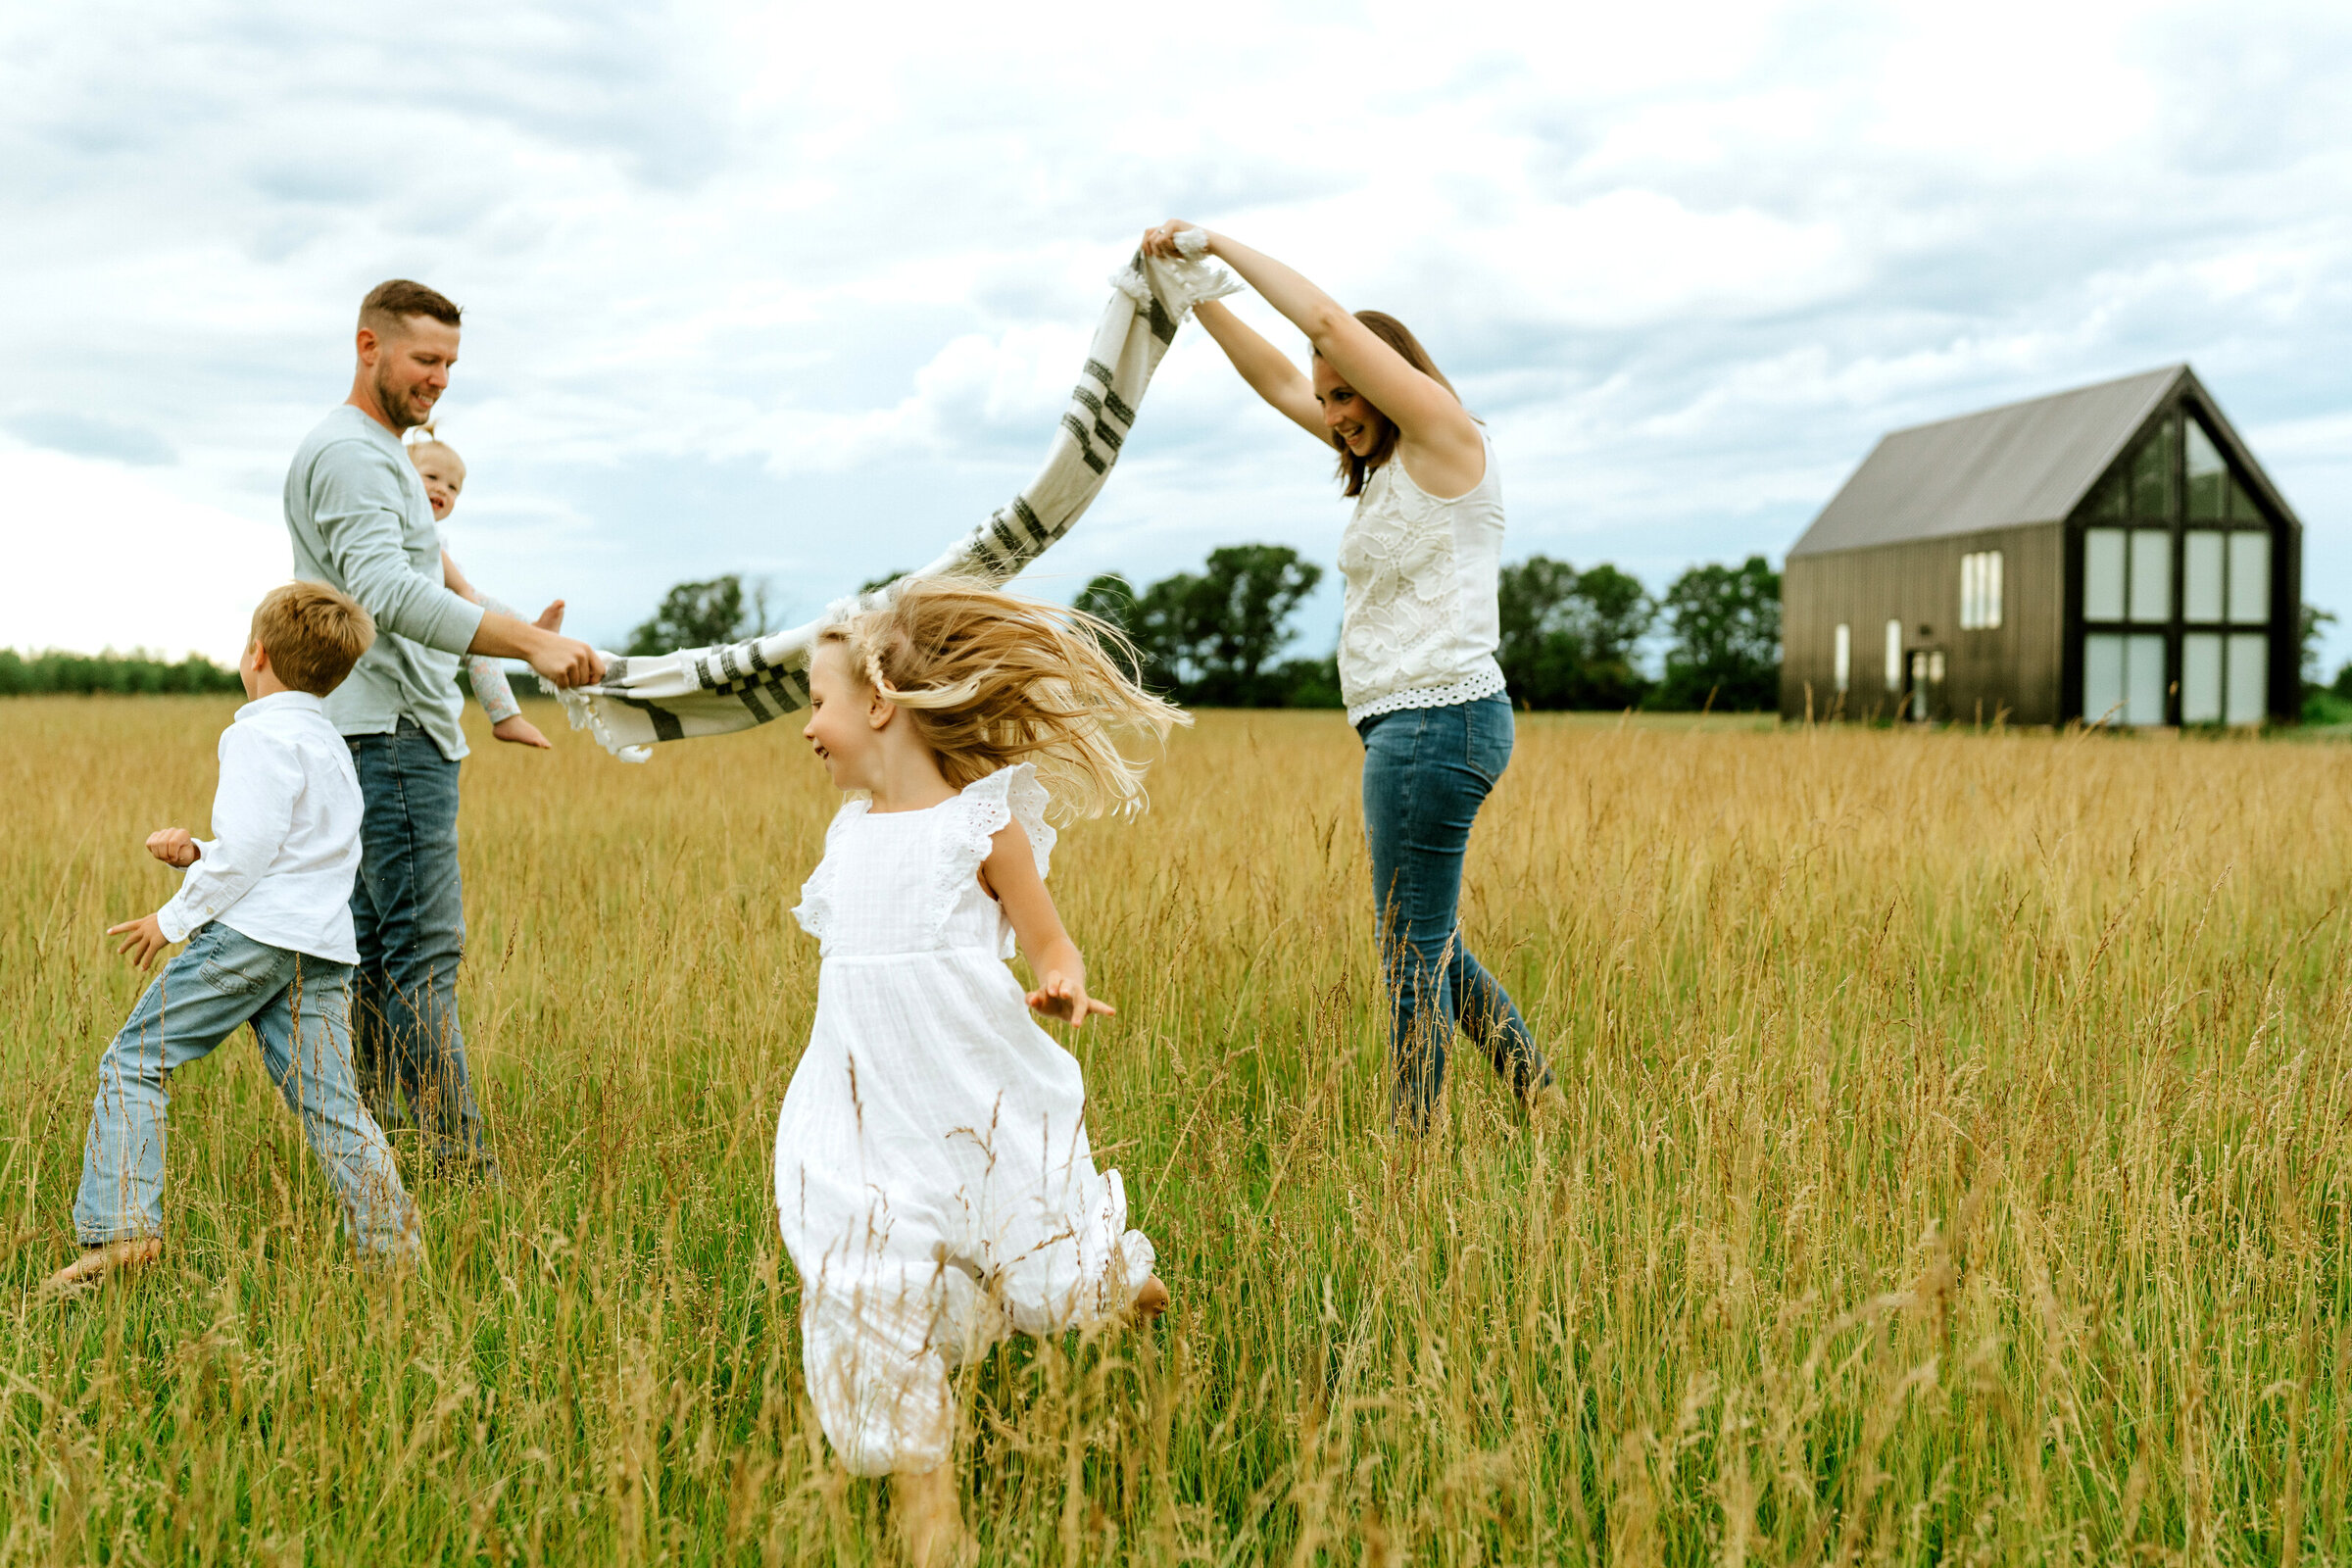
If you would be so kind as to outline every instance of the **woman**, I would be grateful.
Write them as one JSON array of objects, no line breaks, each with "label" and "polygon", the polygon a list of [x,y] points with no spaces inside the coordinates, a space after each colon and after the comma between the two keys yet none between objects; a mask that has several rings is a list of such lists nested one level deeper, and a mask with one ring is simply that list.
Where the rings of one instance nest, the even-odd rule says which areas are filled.
[{"label": "woman", "polygon": [[1347,590],[1338,660],[1344,702],[1364,746],[1363,806],[1393,1020],[1396,1118],[1410,1131],[1424,1130],[1442,1088],[1446,1047],[1457,1024],[1488,1055],[1522,1104],[1557,1101],[1551,1075],[1511,998],[1465,948],[1458,926],[1462,864],[1473,820],[1511,756],[1514,721],[1497,662],[1496,589],[1504,516],[1491,443],[1416,338],[1396,319],[1378,312],[1348,313],[1293,269],[1224,236],[1175,220],[1147,231],[1143,248],[1155,256],[1207,254],[1226,264],[1310,339],[1311,377],[1216,301],[1199,305],[1196,315],[1244,378],[1268,403],[1338,453],[1339,477],[1357,508],[1343,536],[1339,560]]}]

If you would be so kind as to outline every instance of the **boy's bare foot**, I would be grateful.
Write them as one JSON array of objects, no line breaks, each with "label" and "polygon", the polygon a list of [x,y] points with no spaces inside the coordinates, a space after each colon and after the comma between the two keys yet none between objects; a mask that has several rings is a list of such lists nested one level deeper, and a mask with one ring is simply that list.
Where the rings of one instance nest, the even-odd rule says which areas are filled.
[{"label": "boy's bare foot", "polygon": [[1157,1275],[1152,1275],[1140,1288],[1131,1305],[1129,1314],[1131,1321],[1141,1325],[1156,1320],[1165,1311],[1170,1299],[1169,1292]]},{"label": "boy's bare foot", "polygon": [[91,1288],[113,1273],[136,1268],[155,1261],[162,1255],[161,1238],[146,1237],[86,1248],[82,1257],[50,1277],[41,1288],[44,1295],[58,1296]]},{"label": "boy's bare foot", "polygon": [[963,1525],[953,1465],[945,1462],[929,1472],[917,1474],[894,1474],[890,1479],[894,1519],[901,1537],[909,1568],[952,1568],[961,1560],[968,1538]]}]

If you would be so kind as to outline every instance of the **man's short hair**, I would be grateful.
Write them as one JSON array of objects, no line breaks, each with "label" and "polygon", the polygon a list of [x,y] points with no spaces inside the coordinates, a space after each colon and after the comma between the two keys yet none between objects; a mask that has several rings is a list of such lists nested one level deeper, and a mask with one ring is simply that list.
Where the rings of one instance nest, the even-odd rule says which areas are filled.
[{"label": "man's short hair", "polygon": [[359,603],[328,585],[314,581],[295,581],[271,590],[255,610],[251,635],[267,654],[277,677],[290,688],[324,697],[339,686],[375,638],[372,615]]},{"label": "man's short hair", "polygon": [[377,285],[363,299],[358,325],[373,330],[380,336],[405,331],[407,318],[423,316],[455,328],[462,324],[462,309],[442,294],[422,284],[407,279],[391,279]]}]

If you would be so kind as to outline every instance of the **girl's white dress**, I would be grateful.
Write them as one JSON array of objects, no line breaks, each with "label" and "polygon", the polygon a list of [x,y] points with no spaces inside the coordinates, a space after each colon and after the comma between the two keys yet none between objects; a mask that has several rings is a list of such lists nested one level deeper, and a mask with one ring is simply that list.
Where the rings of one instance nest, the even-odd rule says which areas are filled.
[{"label": "girl's white dress", "polygon": [[1049,797],[1028,763],[1001,770],[928,810],[875,814],[858,799],[841,808],[794,915],[821,944],[818,1002],[810,1042],[784,1098],[777,1134],[776,1194],[783,1239],[803,1281],[802,1322],[807,1382],[821,1427],[853,1474],[920,1473],[947,1458],[955,1433],[948,1369],[1012,1329],[1043,1335],[1126,1310],[1153,1266],[1152,1243],[1129,1228],[1119,1173],[1096,1171],[1084,1124],[1085,1094],[1080,1065],[1033,1021],[1007,960],[1015,951],[1010,923],[977,879],[995,832],[1017,819],[1045,874],[1055,835],[1042,815]]}]

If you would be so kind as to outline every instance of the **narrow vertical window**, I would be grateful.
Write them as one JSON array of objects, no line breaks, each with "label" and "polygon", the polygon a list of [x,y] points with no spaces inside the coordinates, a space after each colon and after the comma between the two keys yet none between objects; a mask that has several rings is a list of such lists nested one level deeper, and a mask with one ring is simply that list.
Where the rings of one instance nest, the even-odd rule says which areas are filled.
[{"label": "narrow vertical window", "polygon": [[1968,554],[1961,557],[1959,625],[1962,630],[1975,629],[1977,624],[1979,594],[1979,568],[1982,558],[1975,554]]},{"label": "narrow vertical window", "polygon": [[1891,693],[1901,691],[1903,683],[1903,646],[1902,623],[1899,619],[1889,619],[1886,624],[1885,666],[1885,679],[1886,690]]},{"label": "narrow vertical window", "polygon": [[2090,528],[2084,534],[2082,612],[2085,619],[2099,621],[2121,621],[2125,614],[2125,530],[2117,528]]},{"label": "narrow vertical window", "polygon": [[2182,724],[2220,723],[2224,714],[2223,637],[2214,633],[2190,633],[2183,635],[2180,691]]},{"label": "narrow vertical window", "polygon": [[2166,639],[2161,635],[2134,634],[2127,638],[2125,722],[2136,726],[2161,725],[2165,720],[2165,685]]},{"label": "narrow vertical window", "polygon": [[2229,534],[2229,619],[2240,623],[2261,623],[2270,620],[2271,579],[2271,538],[2266,531],[2239,531]]},{"label": "narrow vertical window", "polygon": [[2267,701],[2269,637],[2264,633],[2234,633],[2229,637],[2226,721],[2231,725],[2260,723],[2267,715]]},{"label": "narrow vertical window", "polygon": [[1984,553],[1983,572],[1984,614],[1982,624],[1983,629],[1998,629],[2003,623],[2003,552],[1993,551]]},{"label": "narrow vertical window", "polygon": [[2111,634],[2091,634],[2083,638],[2083,682],[2082,718],[2087,724],[2116,723],[2124,720],[2125,681],[2124,638]]},{"label": "narrow vertical window", "polygon": [[2215,529],[2191,529],[2184,535],[2182,598],[2184,621],[2205,625],[2224,619],[2224,561],[2226,533]]},{"label": "narrow vertical window", "polygon": [[2172,536],[2167,529],[2134,529],[2131,536],[2130,580],[2129,604],[2131,620],[2143,623],[2156,623],[2170,620],[2172,606]]},{"label": "narrow vertical window", "polygon": [[1834,681],[1836,693],[1842,695],[1849,691],[1851,668],[1851,629],[1849,623],[1838,623],[1835,628],[1834,651]]},{"label": "narrow vertical window", "polygon": [[2228,514],[2228,489],[2230,482],[2228,467],[2216,445],[2200,420],[2191,417],[2185,425],[2185,467],[2188,490],[2186,515],[2192,521],[2224,520]]}]

